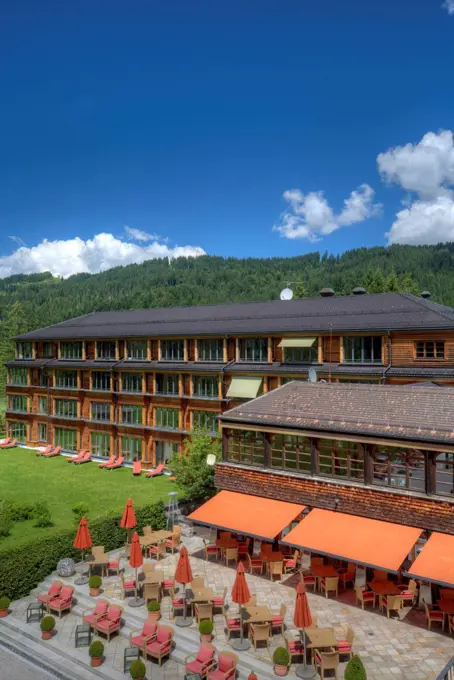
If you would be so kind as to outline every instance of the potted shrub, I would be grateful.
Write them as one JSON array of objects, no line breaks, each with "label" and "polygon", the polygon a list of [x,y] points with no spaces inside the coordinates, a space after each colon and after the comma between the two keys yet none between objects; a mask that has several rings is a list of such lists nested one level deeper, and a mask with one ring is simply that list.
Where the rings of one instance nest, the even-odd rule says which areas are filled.
[{"label": "potted shrub", "polygon": [[359,656],[353,655],[346,667],[344,675],[345,680],[367,680],[366,672],[363,664]]},{"label": "potted shrub", "polygon": [[96,575],[92,575],[89,579],[89,587],[90,595],[94,597],[96,597],[100,595],[100,589],[102,584],[102,580],[100,576]]},{"label": "potted shrub", "polygon": [[144,663],[140,660],[136,660],[131,663],[130,672],[131,678],[134,680],[145,680],[146,667]]},{"label": "potted shrub", "polygon": [[0,597],[0,617],[4,617],[8,615],[8,610],[10,602],[9,598],[5,596],[4,597]]},{"label": "potted shrub", "polygon": [[53,616],[48,615],[44,616],[40,623],[40,627],[42,632],[42,639],[45,640],[51,639],[52,637],[56,622]]},{"label": "potted shrub", "polygon": [[91,644],[89,648],[89,655],[91,659],[91,667],[97,667],[102,664],[104,648],[104,644],[99,640],[94,640]]},{"label": "potted shrub", "polygon": [[250,672],[248,676],[248,680],[258,680],[258,676],[253,672]]},{"label": "potted shrub", "polygon": [[279,647],[274,651],[273,658],[274,668],[274,672],[276,676],[282,677],[287,675],[290,661],[290,655],[287,649],[283,647]]},{"label": "potted shrub", "polygon": [[212,620],[202,620],[199,625],[199,629],[201,642],[210,642],[212,638],[213,624]]},{"label": "potted shrub", "polygon": [[148,616],[148,620],[153,623],[157,623],[158,620],[159,622],[160,616],[160,602],[156,601],[157,600],[152,600],[147,604],[147,608],[149,613]]}]

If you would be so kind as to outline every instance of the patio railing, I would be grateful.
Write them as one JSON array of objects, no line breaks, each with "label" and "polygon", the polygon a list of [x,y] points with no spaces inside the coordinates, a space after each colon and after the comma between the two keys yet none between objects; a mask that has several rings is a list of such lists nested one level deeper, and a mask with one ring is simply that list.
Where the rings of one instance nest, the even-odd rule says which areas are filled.
[{"label": "patio railing", "polygon": [[436,680],[454,680],[454,656],[449,663],[448,661],[448,663],[437,677]]}]

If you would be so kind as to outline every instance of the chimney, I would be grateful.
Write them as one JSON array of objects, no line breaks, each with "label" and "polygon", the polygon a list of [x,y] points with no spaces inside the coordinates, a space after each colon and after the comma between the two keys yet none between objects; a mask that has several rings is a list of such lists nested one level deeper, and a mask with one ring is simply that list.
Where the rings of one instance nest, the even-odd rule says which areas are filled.
[{"label": "chimney", "polygon": [[335,295],[335,293],[333,289],[331,288],[325,287],[320,290],[320,295],[323,297],[331,297]]},{"label": "chimney", "polygon": [[352,292],[354,296],[355,295],[363,295],[367,293],[366,289],[362,287],[355,287]]},{"label": "chimney", "polygon": [[431,297],[431,293],[429,291],[425,291],[421,292],[421,298],[427,299]]}]

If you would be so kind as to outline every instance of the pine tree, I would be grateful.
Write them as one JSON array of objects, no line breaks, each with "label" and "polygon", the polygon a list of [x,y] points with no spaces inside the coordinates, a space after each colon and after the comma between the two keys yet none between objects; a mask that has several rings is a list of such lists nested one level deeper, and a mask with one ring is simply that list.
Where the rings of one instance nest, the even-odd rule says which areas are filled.
[{"label": "pine tree", "polygon": [[309,295],[306,287],[304,282],[300,280],[295,283],[295,284],[293,288],[293,298],[296,299],[301,299],[309,297]]},{"label": "pine tree", "polygon": [[347,665],[344,675],[344,680],[367,680],[366,672],[363,664],[359,656],[355,655],[350,659]]}]

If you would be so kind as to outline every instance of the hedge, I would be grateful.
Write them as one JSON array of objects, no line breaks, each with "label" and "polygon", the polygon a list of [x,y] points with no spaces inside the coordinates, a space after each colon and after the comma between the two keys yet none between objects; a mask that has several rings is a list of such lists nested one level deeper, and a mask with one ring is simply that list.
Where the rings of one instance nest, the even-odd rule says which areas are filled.
[{"label": "hedge", "polygon": [[[65,557],[69,557],[79,561],[81,553],[73,548],[75,529],[59,532],[45,538],[37,538],[15,549],[11,547],[0,552],[0,596],[8,596],[12,601],[26,596],[56,568],[59,560]],[[126,530],[120,527],[121,514],[96,519],[90,523],[89,527],[93,545],[103,545],[106,551],[118,549],[125,543],[126,535]],[[166,521],[165,506],[161,500],[153,504],[135,510],[138,531],[142,531],[145,525],[150,525],[154,530],[166,528]]]}]

